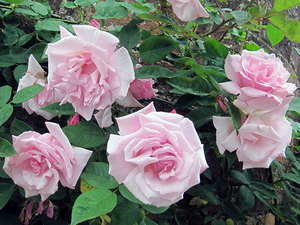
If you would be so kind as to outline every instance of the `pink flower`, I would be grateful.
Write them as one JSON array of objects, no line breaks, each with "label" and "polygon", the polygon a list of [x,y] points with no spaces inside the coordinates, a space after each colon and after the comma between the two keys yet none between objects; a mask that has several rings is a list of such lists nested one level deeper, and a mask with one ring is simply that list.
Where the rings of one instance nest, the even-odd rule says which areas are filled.
[{"label": "pink flower", "polygon": [[[49,90],[46,88],[44,88],[40,93],[33,98],[27,101],[22,103],[23,109],[24,107],[29,114],[35,113],[38,115],[42,116],[46,119],[49,120],[56,116],[55,114],[49,113],[45,111],[40,109],[59,100],[57,96],[53,90]],[[38,84],[45,87],[47,86],[47,83],[45,81],[45,76],[44,78],[45,73],[44,71],[36,60],[33,55],[30,55],[28,65],[28,69],[25,75],[20,79],[17,91],[19,91],[24,88],[30,86],[34,84]]]},{"label": "pink flower", "polygon": [[219,85],[229,93],[238,95],[237,99],[234,101],[234,105],[248,114],[261,115],[268,113],[268,117],[273,118],[277,118],[282,116],[285,114],[289,104],[293,97],[292,95],[296,88],[295,84],[286,83],[290,76],[289,72],[284,67],[280,59],[276,58],[274,54],[267,54],[262,49],[257,51],[251,51],[243,50],[241,55],[228,55],[225,62],[225,70],[227,77],[232,81],[223,83]]},{"label": "pink flower", "polygon": [[92,26],[98,29],[99,29],[99,22],[98,24],[97,20],[93,19],[91,19],[90,24]]},{"label": "pink flower", "polygon": [[214,116],[213,121],[214,125],[217,130],[216,137],[217,137],[216,142],[220,152],[222,155],[227,150],[231,152],[236,150],[237,156],[239,161],[243,162],[243,169],[252,168],[268,168],[274,159],[280,156],[285,156],[284,152],[291,139],[292,133],[292,129],[290,124],[284,116],[275,120],[267,120],[257,116],[249,116],[239,130],[238,136],[236,133],[231,117],[218,117]]},{"label": "pink flower", "polygon": [[73,125],[81,123],[80,122],[79,115],[77,112],[71,119],[68,124],[69,125]]},{"label": "pink flower", "polygon": [[153,102],[146,107],[132,114],[117,119],[120,135],[110,135],[107,147],[109,166],[109,173],[115,177],[119,183],[124,183],[127,188],[141,201],[146,204],[151,204],[158,207],[170,205],[183,198],[183,193],[192,186],[200,183],[200,175],[208,166],[204,155],[203,146],[191,121],[178,114],[162,112],[156,112]]},{"label": "pink flower", "polygon": [[[74,36],[61,26],[61,39],[57,42],[48,45],[47,53],[49,62],[49,73],[48,77],[49,85],[48,90],[53,88],[57,90],[62,99],[61,104],[68,102],[72,104],[76,112],[83,116],[86,120],[90,120],[95,110],[101,112],[98,116],[98,120],[103,120],[100,117],[104,111],[110,111],[108,109],[116,99],[123,99],[127,94],[130,84],[134,79],[134,72],[132,62],[128,52],[124,47],[120,48],[116,51],[115,50],[119,41],[116,37],[106,32],[99,30],[94,27],[87,25],[74,25],[73,28],[77,36]],[[111,117],[106,124],[112,124]]]},{"label": "pink flower", "polygon": [[41,200],[43,201],[56,192],[58,188],[58,181],[62,182],[62,185],[73,189],[92,152],[83,148],[71,146],[67,138],[61,129],[58,124],[46,122],[46,126],[50,133],[41,134],[32,131],[28,132],[25,132],[18,136],[13,136],[13,144],[14,148],[18,154],[14,156],[5,158],[3,169],[12,179],[16,184],[24,188],[26,197],[30,197],[39,194],[41,195]]},{"label": "pink flower", "polygon": [[140,99],[144,98],[145,99],[150,99],[154,97],[156,92],[152,87],[154,83],[153,79],[149,78],[150,79],[136,79],[132,82],[131,82],[129,90],[135,98],[139,100]]},{"label": "pink flower", "polygon": [[174,12],[179,19],[183,21],[192,21],[200,17],[209,17],[209,15],[199,1],[200,0],[167,0],[168,2],[172,4],[172,8]]}]

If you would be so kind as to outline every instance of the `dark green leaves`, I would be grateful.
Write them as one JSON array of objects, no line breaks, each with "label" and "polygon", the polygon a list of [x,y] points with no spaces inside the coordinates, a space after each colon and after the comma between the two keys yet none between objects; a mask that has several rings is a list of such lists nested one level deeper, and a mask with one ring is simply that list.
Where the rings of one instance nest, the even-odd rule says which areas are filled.
[{"label": "dark green leaves", "polygon": [[142,211],[141,210],[138,205],[132,202],[126,201],[127,202],[123,202],[116,207],[112,213],[111,221],[111,225],[130,225],[137,224],[142,221],[143,217]]},{"label": "dark green leaves", "polygon": [[136,22],[135,21],[131,21],[130,23],[125,26],[121,29],[119,39],[120,37],[120,44],[129,50],[134,47],[138,44],[141,38],[141,35],[140,30],[136,24]]},{"label": "dark green leaves", "polygon": [[97,147],[105,143],[106,141],[105,133],[104,132],[99,126],[92,122],[85,122],[87,123],[83,123],[67,126],[62,129],[64,133],[65,133],[69,140],[73,145],[85,148],[92,148]]},{"label": "dark green leaves", "polygon": [[247,186],[243,185],[242,185],[239,190],[239,198],[240,206],[243,211],[249,209],[250,209],[254,206],[255,200],[254,196],[252,192]]},{"label": "dark green leaves", "polygon": [[0,210],[4,207],[9,200],[13,193],[17,188],[17,187],[12,181],[2,180],[0,183],[0,191],[1,189],[0,196]]},{"label": "dark green leaves", "polygon": [[210,38],[206,38],[205,44],[205,48],[208,55],[209,56],[213,58],[219,58],[217,57],[225,58],[227,58],[226,57],[228,53],[228,49],[222,44],[215,40]]},{"label": "dark green leaves", "polygon": [[15,155],[17,155],[17,153],[14,149],[12,145],[13,144],[11,144],[6,140],[2,138],[0,138],[0,157],[9,157]]},{"label": "dark green leaves", "polygon": [[11,135],[13,135],[17,136],[26,131],[33,131],[33,128],[31,126],[24,122],[15,118],[14,119],[12,123],[11,122],[10,131]]},{"label": "dark green leaves", "polygon": [[44,107],[41,109],[43,110],[53,114],[62,115],[75,115],[75,112],[73,107],[72,104],[68,103],[62,105],[61,106],[59,102],[57,102]]},{"label": "dark green leaves", "polygon": [[35,85],[29,86],[27,87],[22,89],[15,94],[13,98],[12,102],[16,104],[21,103],[30,99],[37,95],[40,92],[44,89],[44,87],[38,84],[33,84]]},{"label": "dark green leaves", "polygon": [[0,126],[10,117],[13,111],[13,109],[12,105],[8,104],[4,104],[6,105],[0,106]]},{"label": "dark green leaves", "polygon": [[8,85],[0,87],[0,107],[6,104],[9,99],[10,99],[11,93],[12,88],[9,86]]},{"label": "dark green leaves", "polygon": [[241,114],[238,108],[231,102],[225,102],[226,105],[228,109],[230,115],[231,115],[233,122],[234,125],[237,133],[238,133],[238,130],[241,126]]},{"label": "dark green leaves", "polygon": [[116,194],[108,190],[102,188],[100,189],[96,189],[88,191],[82,194],[77,198],[75,202],[72,210],[72,214],[71,225],[75,225],[81,222],[100,216],[105,214],[111,211],[115,206],[117,202],[117,198]]},{"label": "dark green leaves", "polygon": [[127,9],[122,6],[117,2],[113,1],[108,1],[106,2],[99,2],[95,7],[96,11],[93,16],[94,19],[103,19],[116,18],[120,18],[127,17],[128,13]]},{"label": "dark green leaves", "polygon": [[178,44],[178,42],[170,38],[157,36],[158,37],[151,37],[142,42],[139,49],[140,51],[140,56],[141,60],[152,63],[156,62],[163,59],[166,56],[176,48]]},{"label": "dark green leaves", "polygon": [[169,78],[177,76],[171,71],[164,67],[158,66],[143,66],[136,69],[135,70],[135,78],[139,79],[150,78]]},{"label": "dark green leaves", "polygon": [[85,170],[81,175],[81,179],[85,181],[88,184],[94,187],[99,188],[111,189],[116,187],[118,186],[118,182],[116,181],[114,177],[108,174],[108,164],[101,162],[94,162],[88,164]]}]

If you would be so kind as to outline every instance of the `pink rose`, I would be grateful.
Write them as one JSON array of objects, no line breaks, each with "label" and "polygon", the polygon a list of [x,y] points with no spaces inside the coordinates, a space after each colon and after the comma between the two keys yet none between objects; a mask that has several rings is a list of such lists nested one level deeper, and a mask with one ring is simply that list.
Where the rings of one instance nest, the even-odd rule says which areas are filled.
[{"label": "pink rose", "polygon": [[170,205],[183,198],[183,193],[192,186],[200,183],[200,175],[208,166],[204,154],[203,147],[191,121],[178,114],[162,112],[156,112],[153,102],[146,107],[132,114],[117,119],[120,135],[110,135],[107,147],[109,166],[109,173],[115,177],[119,183],[124,183],[127,188],[141,201],[146,204],[151,204],[158,207]]},{"label": "pink rose", "polygon": [[295,84],[286,83],[290,76],[289,72],[284,67],[280,59],[276,58],[274,54],[267,54],[262,49],[257,51],[251,51],[243,50],[241,55],[228,55],[225,62],[225,70],[227,77],[232,81],[223,83],[219,85],[229,93],[238,95],[237,99],[234,101],[234,105],[248,114],[261,115],[268,113],[270,118],[277,118],[283,116],[286,112],[289,103],[292,99],[292,95],[296,88]]},{"label": "pink rose", "polygon": [[168,2],[172,4],[172,8],[174,12],[179,19],[183,21],[192,21],[200,17],[209,17],[209,15],[199,1],[200,0],[167,0]]},{"label": "pink rose", "polygon": [[46,106],[55,102],[59,101],[56,94],[55,94],[54,90],[49,90],[46,88],[47,84],[44,77],[45,73],[44,71],[36,60],[33,55],[30,55],[28,65],[28,69],[25,75],[20,79],[17,91],[19,91],[24,88],[30,86],[34,84],[38,84],[45,87],[40,93],[33,98],[29,100],[22,103],[23,109],[24,107],[29,114],[35,113],[38,115],[42,116],[46,119],[49,120],[56,116],[55,114],[49,113],[45,111],[40,109]]},{"label": "pink rose", "polygon": [[231,152],[237,150],[237,156],[239,161],[243,162],[243,169],[252,168],[268,168],[274,159],[280,156],[285,156],[284,152],[291,139],[292,133],[292,129],[290,124],[284,116],[275,120],[267,120],[257,116],[249,116],[245,121],[239,130],[238,136],[236,133],[231,117],[218,117],[214,116],[213,121],[214,125],[217,130],[216,135],[216,142],[220,152],[222,155],[226,149]]},{"label": "pink rose", "polygon": [[150,79],[136,79],[130,84],[130,88],[129,89],[132,94],[136,99],[140,99],[144,98],[145,99],[150,99],[154,97],[155,97],[155,92],[156,92],[152,87],[154,83],[153,79],[149,78]]},{"label": "pink rose", "polygon": [[[49,62],[49,73],[48,77],[49,85],[49,89],[53,88],[57,90],[62,99],[61,104],[68,102],[72,104],[76,112],[83,116],[86,120],[90,120],[95,109],[101,113],[97,115],[97,120],[102,120],[101,115],[103,115],[104,111],[108,112],[110,107],[115,100],[124,98],[127,94],[130,84],[134,79],[134,72],[131,59],[127,50],[123,47],[115,51],[119,41],[115,36],[88,25],[74,25],[73,28],[77,36],[74,36],[61,26],[61,39],[57,42],[48,45],[47,53]],[[106,124],[112,124],[110,116],[109,120]]]},{"label": "pink rose", "polygon": [[3,169],[13,180],[16,184],[24,188],[26,197],[30,197],[35,195],[40,194],[43,201],[56,192],[58,188],[58,181],[62,182],[62,185],[73,189],[92,152],[82,148],[72,146],[58,124],[47,122],[45,123],[50,133],[41,134],[32,131],[28,132],[25,132],[18,136],[13,136],[13,144],[14,148],[18,154],[14,156],[5,158]]}]

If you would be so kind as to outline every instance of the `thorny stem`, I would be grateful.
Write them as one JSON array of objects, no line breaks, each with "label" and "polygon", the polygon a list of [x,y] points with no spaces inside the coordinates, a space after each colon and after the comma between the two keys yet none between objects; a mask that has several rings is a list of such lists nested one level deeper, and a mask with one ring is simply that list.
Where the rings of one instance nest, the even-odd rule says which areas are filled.
[{"label": "thorny stem", "polygon": [[[220,28],[225,25],[225,24],[230,22],[234,20],[233,16],[232,18],[228,19],[224,21],[219,25],[213,29],[213,30],[202,35],[200,36],[207,36],[215,32]],[[251,0],[246,6],[244,10],[245,11],[253,4],[254,0]]]}]

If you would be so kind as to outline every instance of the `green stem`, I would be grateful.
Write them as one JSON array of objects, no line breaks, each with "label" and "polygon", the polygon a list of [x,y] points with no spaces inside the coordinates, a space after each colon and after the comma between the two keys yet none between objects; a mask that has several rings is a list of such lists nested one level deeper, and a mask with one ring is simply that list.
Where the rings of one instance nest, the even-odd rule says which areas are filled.
[{"label": "green stem", "polygon": [[64,19],[56,18],[51,18],[58,21],[60,21],[70,23],[77,24],[78,22]]},{"label": "green stem", "polygon": [[249,7],[253,4],[254,0],[251,0],[246,6],[244,10],[244,11],[248,10]]},{"label": "green stem", "polygon": [[1,5],[0,6],[2,8],[12,9],[12,7],[11,6]]},{"label": "green stem", "polygon": [[202,35],[200,36],[207,36],[215,32],[227,23],[228,23],[234,20],[233,16],[232,18],[228,19],[224,21],[219,25],[213,29],[213,30]]}]

